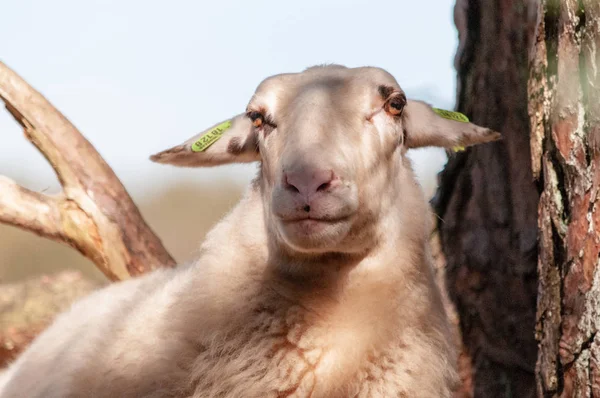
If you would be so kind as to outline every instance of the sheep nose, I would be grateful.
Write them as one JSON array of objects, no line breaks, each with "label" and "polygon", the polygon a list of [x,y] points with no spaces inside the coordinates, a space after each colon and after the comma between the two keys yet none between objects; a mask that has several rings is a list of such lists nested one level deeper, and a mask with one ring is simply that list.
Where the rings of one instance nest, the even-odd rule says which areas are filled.
[{"label": "sheep nose", "polygon": [[318,192],[325,191],[332,187],[332,186],[337,180],[332,170],[327,170],[317,169],[315,170],[308,170],[284,173],[284,185],[286,189],[298,193],[309,200],[311,196]]}]

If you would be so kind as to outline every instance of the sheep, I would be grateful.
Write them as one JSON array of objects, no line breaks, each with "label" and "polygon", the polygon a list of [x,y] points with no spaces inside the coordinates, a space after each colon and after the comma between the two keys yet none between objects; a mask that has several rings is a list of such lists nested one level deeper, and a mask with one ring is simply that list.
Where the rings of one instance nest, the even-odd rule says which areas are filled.
[{"label": "sheep", "polygon": [[408,149],[427,146],[468,146],[500,139],[499,133],[472,123],[441,116],[427,103],[408,99],[392,75],[376,67],[347,68],[340,65],[319,65],[300,72],[270,76],[260,83],[244,112],[214,126],[178,145],[150,157],[155,162],[185,167],[208,167],[232,163],[258,162],[257,175],[238,204],[207,235],[195,262],[110,285],[81,300],[54,321],[9,368],[0,387],[1,398],[24,397],[401,397],[450,397],[457,381],[456,354],[452,332],[434,278],[428,239],[431,212],[406,155]]}]

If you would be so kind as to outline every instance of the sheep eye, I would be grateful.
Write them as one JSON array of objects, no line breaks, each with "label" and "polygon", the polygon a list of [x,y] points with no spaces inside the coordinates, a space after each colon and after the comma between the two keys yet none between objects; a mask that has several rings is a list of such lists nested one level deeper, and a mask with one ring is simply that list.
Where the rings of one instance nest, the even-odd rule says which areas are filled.
[{"label": "sheep eye", "polygon": [[385,106],[385,110],[390,114],[394,116],[397,116],[401,114],[406,104],[406,99],[404,95],[399,95],[392,98],[387,102]]},{"label": "sheep eye", "polygon": [[248,117],[252,120],[253,125],[258,128],[262,126],[264,122],[264,116],[259,112],[254,111],[248,113]]}]

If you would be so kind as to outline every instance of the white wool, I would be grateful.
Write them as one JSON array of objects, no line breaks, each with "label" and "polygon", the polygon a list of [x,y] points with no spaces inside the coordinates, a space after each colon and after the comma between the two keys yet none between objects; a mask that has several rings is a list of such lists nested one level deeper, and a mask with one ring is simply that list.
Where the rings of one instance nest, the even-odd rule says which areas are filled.
[{"label": "white wool", "polygon": [[[496,133],[484,128],[439,117],[427,104],[409,100],[400,115],[390,108],[388,95],[401,100],[402,90],[388,73],[378,68],[346,68],[334,65],[309,68],[301,73],[270,77],[258,87],[247,111],[261,111],[274,125],[255,128],[246,114],[236,116],[222,138],[203,152],[192,152],[189,147],[198,137],[154,156],[152,160],[184,166],[212,166],[223,163],[261,161],[261,169],[241,202],[209,233],[195,262],[111,285],[84,298],[56,319],[0,378],[0,398],[117,397],[449,397],[457,379],[455,350],[452,333],[434,279],[428,241],[430,211],[405,154],[407,149],[423,145],[455,146],[481,143],[498,138]],[[283,183],[287,172],[305,173],[311,167],[332,170],[336,185],[325,189],[311,210],[318,221],[310,234],[284,220],[302,213],[301,197]]]}]

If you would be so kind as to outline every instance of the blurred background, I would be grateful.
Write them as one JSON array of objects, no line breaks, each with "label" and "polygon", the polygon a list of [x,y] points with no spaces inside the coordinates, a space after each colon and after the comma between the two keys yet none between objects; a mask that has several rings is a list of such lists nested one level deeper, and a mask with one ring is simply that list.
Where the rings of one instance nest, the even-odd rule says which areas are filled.
[{"label": "blurred background", "polygon": [[[43,1],[23,0],[3,3],[0,19],[0,59],[36,88],[84,134],[119,176],[146,218],[173,256],[180,262],[193,258],[205,233],[237,202],[256,170],[256,165],[238,165],[207,169],[180,169],[150,163],[148,155],[176,144],[215,123],[243,110],[257,85],[266,76],[284,72],[296,72],[314,64],[337,63],[352,67],[368,65],[381,67],[393,74],[410,98],[425,100],[440,108],[453,109],[455,93],[454,55],[458,42],[453,20],[453,0],[392,1],[305,0],[301,2],[263,1],[242,2],[154,1],[69,0]],[[15,282],[34,275],[52,273],[66,269],[77,269],[98,282],[106,280],[93,264],[71,249],[8,226],[0,225],[0,282]],[[35,148],[25,139],[18,125],[6,111],[0,113],[0,173],[31,189],[48,193],[57,193],[61,189],[52,170]],[[430,197],[436,188],[436,175],[447,160],[442,149],[423,149],[411,152],[419,179]]]}]

